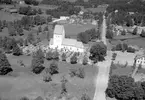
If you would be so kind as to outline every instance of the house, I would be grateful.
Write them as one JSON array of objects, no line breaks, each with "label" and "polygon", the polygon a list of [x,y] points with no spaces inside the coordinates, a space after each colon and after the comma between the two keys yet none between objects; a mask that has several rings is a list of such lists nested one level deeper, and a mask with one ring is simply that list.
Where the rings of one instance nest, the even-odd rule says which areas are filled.
[{"label": "house", "polygon": [[140,65],[141,63],[142,68],[145,68],[145,55],[138,55],[135,57],[136,65]]},{"label": "house", "polygon": [[84,52],[85,49],[83,48],[85,48],[82,42],[80,42],[75,39],[65,38],[65,30],[63,25],[56,25],[54,29],[53,38],[50,39],[50,45],[49,43],[50,48],[55,49],[56,47],[59,51],[60,50],[62,49],[66,51],[79,52]]}]

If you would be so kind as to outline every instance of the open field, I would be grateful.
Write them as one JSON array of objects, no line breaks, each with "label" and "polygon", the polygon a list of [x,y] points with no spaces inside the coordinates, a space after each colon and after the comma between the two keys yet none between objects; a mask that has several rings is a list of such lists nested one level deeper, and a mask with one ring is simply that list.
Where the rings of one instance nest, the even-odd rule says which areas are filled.
[{"label": "open field", "polygon": [[[9,55],[8,58],[14,70],[11,74],[13,76],[0,76],[0,96],[7,99],[16,100],[23,96],[28,96],[31,98],[45,95],[49,96],[49,98],[53,98],[55,96],[59,96],[60,94],[61,86],[60,81],[63,75],[65,75],[68,80],[68,82],[66,86],[68,90],[69,95],[71,96],[75,96],[79,98],[80,98],[81,94],[85,92],[92,98],[94,94],[95,89],[94,84],[94,78],[97,72],[97,71],[96,67],[94,67],[87,65],[85,66],[77,64],[72,65],[65,62],[59,62],[58,66],[60,74],[59,72],[58,76],[57,74],[52,77],[53,82],[45,83],[46,82],[42,81],[42,77],[43,73],[39,75],[34,75],[30,70],[30,66],[32,58],[33,57],[23,56],[18,57],[11,55]],[[70,68],[80,68],[78,67],[83,67],[85,68],[86,76],[84,79],[76,78],[78,77],[71,78],[68,74]],[[20,67],[17,63],[18,60],[23,60],[24,64],[26,64],[26,67]],[[49,67],[50,61],[45,61],[44,65],[45,67]]]},{"label": "open field", "polygon": [[75,24],[65,24],[64,27],[65,28],[66,36],[72,37],[76,37],[78,33],[83,32],[89,29],[96,28],[96,25],[86,24],[82,25],[78,24],[79,25]]},{"label": "open field", "polygon": [[[145,38],[139,37],[137,38],[127,39],[123,41],[125,43],[131,45],[135,45],[141,48],[145,48],[145,44],[144,41],[145,43]],[[116,45],[116,44],[120,43],[120,40],[112,40],[111,43],[112,45]]]},{"label": "open field", "polygon": [[1,11],[0,12],[0,20],[13,21],[19,19],[21,19],[23,15],[15,14],[11,14],[7,12]]}]

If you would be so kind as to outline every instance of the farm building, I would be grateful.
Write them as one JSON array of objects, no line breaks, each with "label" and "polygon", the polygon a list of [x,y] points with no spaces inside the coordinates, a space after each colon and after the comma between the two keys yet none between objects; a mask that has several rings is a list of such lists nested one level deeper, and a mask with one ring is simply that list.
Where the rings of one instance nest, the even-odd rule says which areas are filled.
[{"label": "farm building", "polygon": [[55,48],[59,49],[63,49],[75,52],[84,52],[85,49],[83,48],[85,48],[82,42],[80,42],[75,39],[65,38],[65,30],[63,25],[56,25],[54,31],[53,36],[54,37],[50,39],[50,45],[49,43],[50,47],[51,48],[55,49]]}]

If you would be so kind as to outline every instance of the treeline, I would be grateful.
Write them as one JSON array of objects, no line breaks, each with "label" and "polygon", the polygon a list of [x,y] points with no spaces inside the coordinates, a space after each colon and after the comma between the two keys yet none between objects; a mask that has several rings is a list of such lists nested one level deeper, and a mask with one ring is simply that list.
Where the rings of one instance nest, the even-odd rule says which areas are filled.
[{"label": "treeline", "polygon": [[100,38],[100,32],[95,30],[94,27],[93,29],[87,30],[84,32],[79,33],[77,36],[78,40],[81,41],[86,44],[90,41],[96,39],[96,38]]},{"label": "treeline", "polygon": [[83,0],[77,0],[74,2],[68,2],[70,1],[66,2],[68,1],[58,0],[44,0],[40,3],[45,4],[54,5],[58,5],[59,6],[67,3],[68,5],[71,4],[75,5],[76,6],[83,6],[87,8],[92,7],[97,7],[98,5],[105,4],[110,4],[118,2],[122,1],[120,2],[126,2],[131,0],[89,0],[86,2]]},{"label": "treeline", "polygon": [[19,10],[19,14],[27,15],[30,16],[31,15],[42,14],[42,10],[40,8],[37,10],[29,6],[25,7],[20,7]]},{"label": "treeline", "polygon": [[3,28],[7,27],[8,28],[8,32],[10,36],[14,36],[19,35],[21,36],[25,34],[23,34],[23,29],[28,30],[29,30],[36,25],[42,25],[48,23],[52,21],[52,17],[50,16],[46,18],[38,15],[33,17],[31,16],[26,16],[22,17],[22,19],[21,20],[17,20],[12,22],[8,22],[4,20],[5,21],[0,21],[0,30],[1,32]]},{"label": "treeline", "polygon": [[80,12],[81,8],[79,7],[74,7],[74,5],[73,4],[69,4],[65,3],[56,9],[52,9],[46,10],[46,14],[48,14],[56,18],[59,18],[61,16],[69,16],[74,14],[78,14]]}]

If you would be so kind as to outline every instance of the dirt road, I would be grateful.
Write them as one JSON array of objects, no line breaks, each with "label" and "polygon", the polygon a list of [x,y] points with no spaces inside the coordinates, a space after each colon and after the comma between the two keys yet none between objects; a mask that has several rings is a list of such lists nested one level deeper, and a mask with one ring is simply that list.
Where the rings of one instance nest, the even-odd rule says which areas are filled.
[{"label": "dirt road", "polygon": [[[99,68],[98,72],[98,76],[97,74],[95,81],[96,85],[96,89],[93,100],[106,100],[106,98],[105,91],[108,85],[109,73],[111,62],[111,61],[110,57],[112,53],[109,51],[107,53],[106,59],[105,57],[106,60],[102,62],[99,62],[95,65],[99,67],[98,70]],[[105,16],[103,16],[102,31],[102,35],[101,33],[102,39],[102,40],[104,43],[105,45],[106,43],[106,21]]]}]

